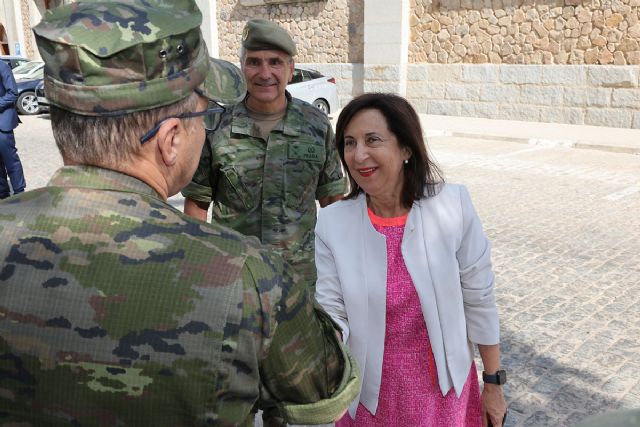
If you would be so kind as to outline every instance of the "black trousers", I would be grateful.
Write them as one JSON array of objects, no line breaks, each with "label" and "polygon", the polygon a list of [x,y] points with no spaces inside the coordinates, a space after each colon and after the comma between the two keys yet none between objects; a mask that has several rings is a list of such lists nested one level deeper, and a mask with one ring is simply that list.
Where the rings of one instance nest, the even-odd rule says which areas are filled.
[{"label": "black trousers", "polygon": [[10,180],[11,186],[14,194],[24,191],[26,184],[21,162],[17,152],[14,135],[13,131],[0,131],[0,199],[8,197],[11,193],[7,178]]}]

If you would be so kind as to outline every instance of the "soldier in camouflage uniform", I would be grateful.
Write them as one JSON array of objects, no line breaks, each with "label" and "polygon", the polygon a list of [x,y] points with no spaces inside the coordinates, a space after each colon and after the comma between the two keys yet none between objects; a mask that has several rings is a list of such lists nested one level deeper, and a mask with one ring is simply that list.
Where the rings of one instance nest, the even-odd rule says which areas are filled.
[{"label": "soldier in camouflage uniform", "polygon": [[336,330],[327,315],[313,304],[308,289],[278,255],[261,249],[256,240],[214,223],[209,224],[190,218],[168,204],[166,199],[185,185],[194,173],[205,137],[204,124],[213,122],[221,110],[213,101],[231,103],[243,98],[246,86],[238,69],[227,62],[209,59],[199,28],[202,17],[193,0],[150,1],[146,0],[78,2],[48,12],[34,31],[45,65],[45,88],[50,101],[53,132],[65,164],[46,186],[0,202],[0,426],[90,425],[149,426],[252,425],[256,407],[276,408],[291,423],[321,423],[339,418],[359,390],[356,365],[335,335]]},{"label": "soldier in camouflage uniform", "polygon": [[185,197],[185,213],[206,221],[209,205],[213,201],[212,219],[246,234],[258,237],[261,241],[282,251],[285,257],[308,281],[315,283],[316,270],[314,263],[314,231],[316,220],[316,198],[323,207],[342,197],[346,188],[339,157],[335,147],[333,130],[326,115],[309,104],[291,97],[285,87],[292,77],[296,47],[289,34],[275,23],[259,19],[248,21],[243,32],[241,66],[248,84],[248,96],[223,116],[220,128],[216,133],[209,133],[198,168],[191,183],[181,192]]}]

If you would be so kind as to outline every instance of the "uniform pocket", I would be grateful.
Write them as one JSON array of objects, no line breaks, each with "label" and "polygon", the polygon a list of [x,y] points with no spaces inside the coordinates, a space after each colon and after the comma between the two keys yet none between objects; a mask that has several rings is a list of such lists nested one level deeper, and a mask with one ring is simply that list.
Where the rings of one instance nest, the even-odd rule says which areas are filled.
[{"label": "uniform pocket", "polygon": [[221,188],[219,190],[217,199],[226,206],[240,212],[252,210],[256,205],[256,198],[252,196],[249,190],[242,181],[234,166],[225,166],[220,171],[224,178],[220,183]]},{"label": "uniform pocket", "polygon": [[297,142],[289,145],[284,169],[285,177],[285,198],[286,206],[293,209],[298,209],[305,210],[315,202],[315,194],[321,170],[324,164],[326,155],[324,146],[312,143]]}]

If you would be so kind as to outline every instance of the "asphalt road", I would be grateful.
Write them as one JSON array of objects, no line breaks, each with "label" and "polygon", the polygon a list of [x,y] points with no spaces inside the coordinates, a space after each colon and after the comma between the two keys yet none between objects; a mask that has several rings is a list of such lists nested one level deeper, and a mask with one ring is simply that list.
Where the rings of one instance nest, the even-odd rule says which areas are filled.
[{"label": "asphalt road", "polygon": [[[493,256],[497,282],[497,296],[501,319],[503,363],[510,379],[504,389],[511,409],[506,426],[571,426],[587,416],[617,409],[640,407],[640,214],[640,156],[602,151],[454,137],[430,137],[428,145],[450,181],[466,184],[493,245]],[[51,133],[47,116],[22,117],[23,124],[15,131],[29,189],[45,185],[48,178],[61,164]],[[180,197],[172,199],[175,205],[181,207]]]}]

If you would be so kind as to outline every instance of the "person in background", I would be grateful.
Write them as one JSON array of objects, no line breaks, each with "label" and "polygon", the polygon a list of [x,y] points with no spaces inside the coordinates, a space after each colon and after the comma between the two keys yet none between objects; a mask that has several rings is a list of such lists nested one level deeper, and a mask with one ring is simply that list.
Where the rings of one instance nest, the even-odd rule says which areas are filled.
[{"label": "person in background", "polygon": [[181,192],[185,197],[184,212],[196,218],[206,220],[209,206],[213,202],[212,219],[244,234],[258,237],[262,243],[278,249],[284,256],[313,286],[315,282],[314,247],[314,230],[317,212],[316,199],[323,207],[342,197],[347,187],[335,147],[333,130],[326,115],[311,105],[291,97],[285,88],[293,76],[296,47],[287,31],[270,21],[255,19],[247,22],[243,32],[240,62],[248,87],[247,97],[224,114],[219,132],[209,133],[198,168],[191,183]]},{"label": "person in background", "polygon": [[0,199],[8,198],[11,194],[8,179],[10,180],[14,195],[23,192],[26,185],[21,162],[17,152],[14,134],[14,130],[20,122],[17,113],[15,104],[18,97],[18,92],[13,74],[11,68],[4,61],[0,61]]},{"label": "person in background", "polygon": [[[494,275],[491,267],[490,246],[465,186],[445,183],[439,170],[427,153],[418,116],[407,100],[395,95],[372,93],[356,97],[341,111],[336,128],[337,147],[351,184],[351,190],[344,200],[320,211],[316,229],[317,299],[341,327],[344,341],[348,344],[363,372],[362,390],[338,426],[487,426],[489,419],[495,427],[501,425],[507,409],[502,388],[507,376],[500,366],[499,323],[494,294]],[[478,346],[484,367],[484,386],[481,395],[474,360],[473,344]]]},{"label": "person in background", "polygon": [[50,102],[53,134],[65,164],[45,187],[18,195],[0,204],[0,425],[221,426],[252,425],[256,405],[276,406],[286,421],[302,423],[330,422],[341,416],[358,392],[358,368],[336,336],[336,328],[328,315],[314,305],[307,286],[278,255],[264,249],[255,240],[215,223],[209,224],[190,218],[166,202],[189,182],[197,166],[207,127],[213,132],[223,109],[217,103],[234,103],[244,97],[246,87],[239,69],[227,62],[209,58],[200,30],[202,16],[194,0],[155,3],[144,0],[123,0],[106,2],[80,1],[48,11],[33,31],[45,65],[45,89]]}]

